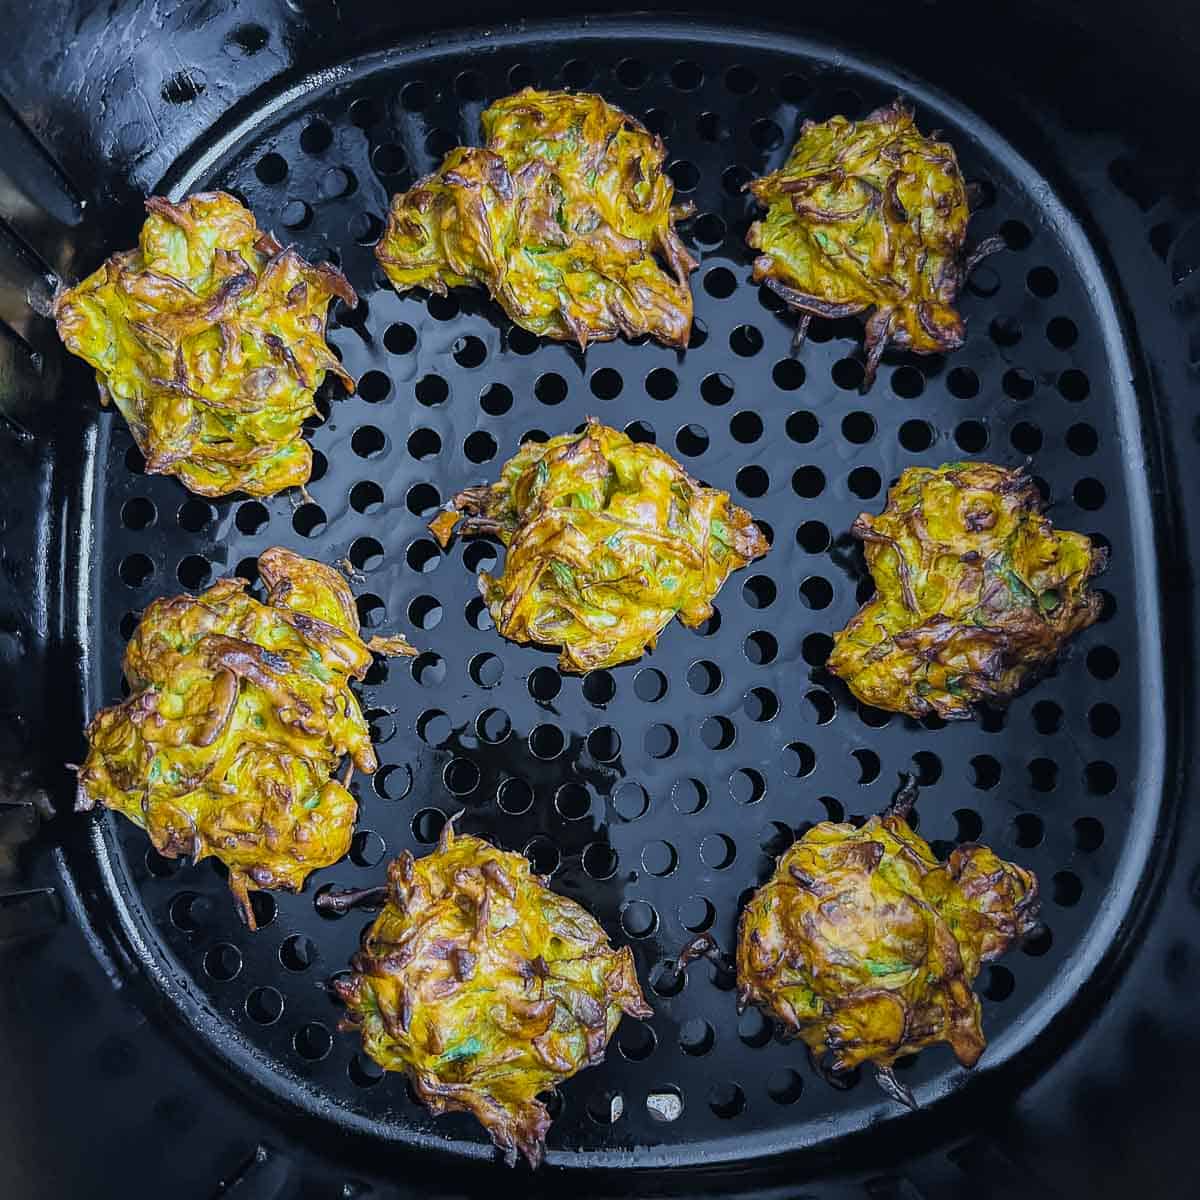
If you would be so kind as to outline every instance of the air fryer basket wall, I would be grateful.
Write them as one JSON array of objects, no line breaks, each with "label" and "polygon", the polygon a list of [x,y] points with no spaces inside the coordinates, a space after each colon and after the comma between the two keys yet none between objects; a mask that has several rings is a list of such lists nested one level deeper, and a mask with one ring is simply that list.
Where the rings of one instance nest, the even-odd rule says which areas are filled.
[{"label": "air fryer basket wall", "polygon": [[[631,17],[430,36],[417,19],[355,4],[68,4],[48,15],[9,11],[10,55],[1,70],[0,311],[10,336],[0,343],[0,638],[5,792],[0,797],[0,1105],[4,1120],[3,1195],[55,1198],[169,1189],[178,1196],[455,1195],[500,1185],[547,1192],[907,1197],[963,1195],[1192,1194],[1170,1154],[1196,1105],[1180,1098],[1200,1050],[1188,1000],[1196,992],[1200,838],[1186,802],[1191,769],[1195,415],[1200,207],[1184,119],[1197,98],[1182,51],[1196,16],[1158,5],[1140,44],[1117,36],[1104,11],[1042,5],[1032,17],[928,3],[916,15],[881,5],[760,19]],[[122,631],[148,598],[234,568],[277,537],[329,561],[349,552],[364,615],[379,613],[435,655],[367,682],[385,773],[365,788],[356,854],[294,896],[264,903],[277,919],[257,936],[240,932],[211,871],[167,868],[127,825],[70,816],[70,774],[86,713],[116,692]],[[318,980],[343,967],[361,922],[322,925],[310,902],[321,885],[375,881],[379,843],[420,846],[458,802],[468,822],[548,865],[634,950],[659,1015],[615,1039],[607,1065],[574,1081],[542,1176],[503,1176],[467,1122],[423,1120],[396,1082],[359,1078]],[[701,963],[685,987],[663,964],[686,930],[708,921],[728,941],[738,898],[804,821],[880,807],[896,768],[924,774],[923,833],[951,843],[977,827],[1042,872],[1052,939],[984,980],[992,1051],[971,1080],[927,1052],[910,1071],[924,1110],[899,1117],[865,1082],[836,1092],[733,1008],[727,982]],[[143,193],[215,182],[235,189],[313,254],[332,248],[369,300],[367,314],[337,314],[331,339],[367,386],[311,435],[324,462],[311,505],[191,502],[173,480],[141,475],[125,428],[96,412],[89,381],[24,299],[46,289],[45,268],[72,279],[136,235]],[[505,335],[481,299],[426,306],[372,283],[370,212],[452,141],[470,136],[483,96],[566,76],[663,125],[681,188],[697,173],[697,312],[710,337],[684,356],[616,343],[579,356]],[[822,637],[854,610],[854,557],[834,540],[903,465],[964,455],[1034,463],[1065,526],[1102,531],[1114,545],[1110,613],[1055,676],[1004,714],[945,729],[870,724],[820,672]],[[645,666],[558,685],[548,658],[501,644],[469,605],[481,544],[433,559],[419,519],[458,485],[487,477],[526,431],[571,428],[587,410],[658,440],[771,524],[776,549],[718,597],[724,629],[670,637]],[[867,398],[854,394],[854,330],[831,327],[787,367],[787,323],[744,284],[742,179],[791,138],[795,117],[880,101],[899,84],[997,192],[972,229],[1003,227],[1011,247],[968,298],[972,341],[945,364],[896,359]],[[492,736],[483,710],[527,735],[535,724],[561,731],[570,768]],[[679,1086],[687,1103],[675,1129],[647,1125],[645,1091]],[[263,987],[285,996],[287,1021],[260,1020]],[[599,1119],[616,1091],[627,1110],[611,1127]],[[487,17],[439,13],[445,27]]]}]

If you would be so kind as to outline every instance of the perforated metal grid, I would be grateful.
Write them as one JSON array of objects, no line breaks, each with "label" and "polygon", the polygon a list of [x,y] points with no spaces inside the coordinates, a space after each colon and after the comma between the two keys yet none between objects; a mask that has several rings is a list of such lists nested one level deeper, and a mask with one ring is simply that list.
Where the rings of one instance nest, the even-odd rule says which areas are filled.
[{"label": "perforated metal grid", "polygon": [[[861,397],[860,324],[815,321],[801,356],[789,354],[794,321],[749,280],[747,178],[780,164],[804,116],[862,115],[896,93],[897,83],[865,65],[742,41],[691,43],[675,36],[558,42],[516,38],[362,63],[264,113],[186,185],[228,187],[311,258],[338,261],[364,299],[355,314],[336,309],[329,338],[360,385],[354,398],[325,387],[310,496],[209,503],[142,472],[126,428],[110,419],[97,509],[94,705],[119,693],[122,643],[149,599],[251,569],[256,553],[276,542],[329,562],[348,558],[365,625],[404,631],[423,652],[415,661],[376,664],[363,689],[383,769],[356,782],[360,822],[350,859],[317,876],[304,896],[256,896],[260,933],[242,930],[217,871],[162,861],[127,824],[110,827],[158,948],[257,1058],[259,1079],[332,1118],[392,1140],[448,1139],[449,1150],[486,1155],[484,1136],[467,1117],[432,1119],[335,1029],[339,1011],[315,983],[344,968],[370,914],[325,919],[312,906],[319,889],[376,882],[392,854],[428,849],[447,814],[463,807],[462,827],[519,850],[633,948],[655,1018],[622,1023],[605,1064],[568,1082],[550,1139],[551,1161],[668,1162],[682,1150],[728,1158],[816,1143],[900,1112],[855,1073],[834,1088],[810,1071],[801,1048],[776,1041],[758,1013],[735,1015],[731,979],[700,962],[685,980],[668,966],[682,942],[703,928],[731,947],[738,908],[781,850],[816,820],[862,817],[886,805],[900,770],[918,771],[920,831],[941,851],[977,837],[1039,872],[1046,895],[1046,928],[980,978],[990,1048],[980,1074],[1022,1048],[1063,1003],[1097,948],[1088,936],[1112,903],[1133,818],[1149,820],[1136,782],[1157,768],[1140,737],[1137,567],[1150,565],[1129,509],[1144,485],[1095,272],[1048,190],[984,132],[913,87],[922,128],[942,128],[987,197],[971,235],[1002,231],[1010,248],[978,269],[962,299],[970,340],[953,358],[887,357],[874,391]],[[687,353],[614,342],[579,353],[512,329],[481,294],[400,298],[387,288],[370,252],[390,195],[434,167],[448,147],[478,138],[478,114],[489,100],[527,83],[595,88],[664,135],[677,188],[701,213],[684,234],[703,265],[694,277],[697,327]],[[869,592],[861,558],[844,533],[904,466],[977,456],[1012,466],[1030,456],[1058,524],[1093,534],[1113,547],[1104,620],[1076,641],[1060,671],[1010,707],[949,728],[861,709],[822,669],[831,635]],[[579,679],[558,676],[552,653],[503,643],[490,627],[474,582],[478,569],[498,569],[502,549],[484,541],[457,542],[443,555],[424,528],[439,503],[467,484],[489,480],[522,439],[574,429],[589,414],[664,446],[705,482],[729,489],[771,532],[772,553],[729,581],[700,633],[673,624],[643,662]],[[965,1081],[944,1047],[900,1064],[902,1077],[927,1104]]]}]

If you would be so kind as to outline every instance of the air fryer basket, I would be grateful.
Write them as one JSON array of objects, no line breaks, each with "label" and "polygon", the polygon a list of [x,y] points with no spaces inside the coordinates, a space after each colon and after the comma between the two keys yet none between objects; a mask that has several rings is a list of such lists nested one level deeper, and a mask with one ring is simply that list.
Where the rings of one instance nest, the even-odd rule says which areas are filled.
[{"label": "air fryer basket", "polygon": [[[0,72],[2,341],[0,345],[0,629],[4,770],[0,815],[0,1084],[3,1196],[446,1196],[505,1186],[544,1192],[896,1197],[1124,1194],[1134,1180],[1164,1198],[1194,1189],[1169,1152],[1196,1105],[1180,1097],[1200,1054],[1193,1016],[1200,838],[1187,812],[1193,693],[1194,414],[1200,226],[1189,143],[1172,141],[1190,101],[1168,35],[1133,48],[1045,11],[1036,29],[931,3],[907,17],[869,4],[851,28],[827,13],[778,25],[693,16],[567,20],[418,37],[417,17],[379,16],[372,5],[289,3],[73,6],[39,19],[9,11],[13,53]],[[85,716],[120,693],[122,646],[148,600],[234,572],[253,579],[255,555],[274,543],[349,567],[364,624],[407,634],[421,657],[376,666],[361,689],[382,769],[355,782],[361,811],[352,853],[298,895],[256,894],[257,934],[241,926],[217,871],[161,859],[129,823],[69,812]],[[313,907],[320,890],[379,882],[388,857],[427,850],[448,815],[461,810],[460,827],[521,851],[633,950],[655,1017],[621,1024],[605,1063],[566,1084],[540,1176],[503,1174],[483,1133],[463,1115],[434,1119],[336,1029],[339,1010],[323,983],[347,965],[369,913],[330,918]],[[135,238],[144,193],[233,190],[282,238],[343,267],[363,298],[356,311],[335,304],[329,334],[359,392],[322,388],[310,495],[209,502],[148,474],[121,419],[98,411],[89,373],[25,304]],[[920,831],[942,852],[979,836],[1041,877],[1045,926],[979,979],[989,1050],[970,1074],[942,1047],[900,1064],[920,1110],[898,1108],[864,1074],[826,1081],[753,1010],[737,1017],[730,976],[706,961],[679,975],[670,960],[701,929],[731,948],[739,905],[809,824],[883,808],[903,770],[918,775]],[[389,198],[477,133],[481,108],[526,83],[596,89],[664,135],[676,188],[700,213],[683,231],[697,258],[695,332],[686,353],[616,341],[579,351],[516,331],[481,294],[397,297],[372,256]],[[822,669],[830,640],[871,587],[846,529],[904,467],[965,457],[1032,466],[1056,522],[1111,545],[1103,620],[1075,641],[1058,671],[1004,710],[985,708],[976,723],[917,722],[863,708]],[[702,631],[673,625],[643,662],[578,678],[559,676],[551,653],[501,641],[477,596],[476,573],[502,562],[498,545],[463,540],[440,552],[424,523],[460,487],[490,479],[522,440],[576,428],[588,414],[661,445],[704,481],[729,489],[769,530],[771,554],[731,579]],[[861,396],[861,324],[815,321],[802,353],[791,351],[794,319],[749,279],[747,178],[780,164],[805,116],[864,115],[901,92],[952,144],[984,195],[970,237],[1000,232],[1008,247],[976,270],[961,301],[971,337],[953,357],[886,356],[875,389]],[[1046,44],[1076,48],[1050,70]]]}]

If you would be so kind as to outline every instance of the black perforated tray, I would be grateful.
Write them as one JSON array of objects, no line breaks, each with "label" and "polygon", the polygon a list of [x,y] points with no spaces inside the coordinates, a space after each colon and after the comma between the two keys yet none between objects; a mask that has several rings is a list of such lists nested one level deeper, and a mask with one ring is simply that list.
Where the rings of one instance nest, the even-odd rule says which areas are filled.
[{"label": "black perforated tray", "polygon": [[[849,1145],[896,1145],[976,1113],[1003,1111],[1103,999],[1148,872],[1164,788],[1163,660],[1152,502],[1129,351],[1100,260],[1052,187],[982,120],[917,81],[821,45],[743,31],[640,24],[513,33],[372,55],[253,98],[167,171],[163,191],[226,187],[308,256],[340,264],[363,298],[356,312],[335,306],[329,338],[360,388],[347,399],[332,382],[322,389],[311,496],[208,502],[147,474],[120,418],[101,416],[85,456],[81,570],[84,712],[119,696],[121,649],[146,602],[233,572],[253,579],[255,554],[275,543],[354,568],[360,615],[369,630],[405,632],[422,656],[375,665],[362,690],[382,766],[373,780],[358,776],[359,830],[349,859],[314,877],[304,895],[255,895],[260,932],[242,929],[217,870],[161,860],[131,825],[100,815],[61,851],[68,878],[80,880],[76,915],[137,979],[140,996],[236,1094],[264,1100],[289,1128],[339,1154],[395,1166],[388,1144],[447,1159],[491,1159],[488,1141],[465,1115],[433,1119],[336,1029],[339,1009],[320,984],[345,967],[369,914],[330,919],[312,905],[321,889],[375,883],[400,849],[427,850],[448,814],[462,809],[461,827],[523,852],[632,948],[656,1016],[622,1022],[605,1063],[564,1085],[546,1169],[728,1166],[795,1153],[813,1171]],[[903,770],[920,779],[919,828],[940,853],[979,837],[1043,879],[1045,927],[980,978],[989,1051],[970,1074],[942,1047],[899,1064],[923,1111],[911,1116],[855,1072],[833,1083],[813,1073],[801,1047],[776,1039],[759,1013],[735,1014],[731,978],[702,961],[684,979],[669,964],[683,942],[702,929],[731,947],[738,908],[784,848],[816,820],[862,817],[885,806]],[[434,167],[451,145],[478,140],[478,114],[488,101],[526,84],[595,88],[664,135],[678,192],[701,214],[683,231],[697,258],[695,332],[687,352],[618,342],[578,351],[511,328],[481,293],[396,297],[371,254],[390,195]],[[1086,532],[1112,548],[1103,619],[1074,642],[1057,672],[1005,710],[985,708],[974,723],[917,722],[860,707],[823,669],[831,638],[871,590],[847,528],[905,466],[961,458],[1031,464],[1057,525]],[[457,489],[491,479],[521,441],[577,428],[588,414],[664,447],[704,482],[730,490],[768,530],[771,554],[729,580],[702,631],[671,625],[643,662],[577,678],[558,675],[553,653],[501,641],[477,598],[476,572],[500,567],[502,548],[478,539],[439,552],[424,524]],[[802,353],[791,353],[794,319],[749,279],[747,178],[779,165],[805,116],[863,115],[901,92],[915,103],[921,128],[942,130],[985,195],[971,239],[1000,231],[1009,247],[977,269],[961,299],[969,343],[951,358],[887,355],[874,390],[861,396],[860,323],[814,321]],[[86,369],[67,364],[63,394],[90,390]]]},{"label": "black perforated tray", "polygon": [[[312,906],[321,889],[378,881],[387,856],[429,848],[448,814],[464,808],[461,827],[519,851],[632,947],[657,1015],[623,1022],[607,1063],[567,1084],[549,1145],[552,1163],[663,1164],[685,1152],[720,1161],[814,1143],[905,1114],[857,1072],[832,1087],[810,1071],[802,1045],[780,1043],[757,1010],[736,1016],[731,977],[700,963],[685,980],[668,961],[700,929],[731,948],[738,908],[790,841],[817,820],[861,817],[883,807],[906,769],[921,780],[920,831],[941,850],[982,837],[1038,872],[1047,893],[1045,928],[982,978],[989,1051],[974,1080],[940,1050],[901,1063],[902,1076],[924,1105],[982,1083],[1081,991],[1143,867],[1156,790],[1135,785],[1161,771],[1161,749],[1141,721],[1161,693],[1151,594],[1132,588],[1140,555],[1147,575],[1153,558],[1121,342],[1087,243],[1032,170],[969,115],[886,74],[794,47],[783,53],[751,38],[719,48],[674,35],[549,45],[523,37],[420,55],[382,55],[258,109],[201,161],[176,168],[171,191],[224,186],[310,257],[339,264],[363,296],[355,313],[337,304],[331,341],[360,388],[349,400],[326,384],[311,497],[210,503],[140,472],[139,455],[119,420],[101,426],[92,704],[118,693],[121,644],[147,599],[231,572],[254,578],[254,555],[275,542],[357,568],[358,611],[369,630],[402,629],[424,653],[411,662],[376,663],[362,690],[382,766],[374,780],[357,779],[360,823],[349,860],[315,877],[306,895],[256,895],[260,933],[242,929],[216,870],[163,861],[129,824],[103,819],[97,833],[114,871],[114,903],[138,927],[186,1021],[208,1008],[213,1051],[290,1101],[372,1137],[490,1156],[487,1139],[466,1115],[434,1121],[336,1032],[336,1008],[314,983],[346,967],[366,917],[329,920]],[[478,139],[478,114],[487,100],[529,83],[597,88],[666,137],[677,190],[701,212],[685,234],[698,256],[695,330],[687,352],[613,342],[580,353],[510,327],[481,293],[397,297],[371,254],[389,195],[435,167],[449,147]],[[831,638],[872,587],[845,530],[904,467],[967,456],[1034,466],[1058,524],[1096,534],[1113,548],[1104,620],[1074,643],[1058,673],[1010,707],[949,728],[863,709],[822,670]],[[441,554],[424,525],[458,488],[491,479],[521,441],[576,428],[589,414],[671,451],[705,482],[730,489],[769,530],[771,554],[730,580],[698,634],[673,624],[643,662],[575,679],[558,675],[552,653],[499,640],[477,593],[476,571],[499,568],[499,546],[462,540]],[[876,389],[861,396],[861,322],[815,323],[803,354],[789,353],[795,319],[748,279],[746,180],[781,164],[804,116],[863,115],[901,90],[915,101],[923,127],[942,129],[987,197],[971,236],[1002,232],[1010,248],[975,271],[962,302],[971,337],[955,357],[887,359]]]}]

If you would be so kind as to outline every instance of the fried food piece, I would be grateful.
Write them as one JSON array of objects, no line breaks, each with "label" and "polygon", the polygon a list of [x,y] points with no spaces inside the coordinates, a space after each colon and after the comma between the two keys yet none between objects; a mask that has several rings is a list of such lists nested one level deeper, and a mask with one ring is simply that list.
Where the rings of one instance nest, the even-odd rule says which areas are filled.
[{"label": "fried food piece", "polygon": [[113,255],[93,275],[57,295],[53,305],[59,335],[67,349],[95,367],[102,405],[112,399],[126,420],[151,473],[176,474],[187,488],[204,496],[222,496],[238,490],[261,497],[307,482],[311,474],[312,450],[302,438],[302,421],[316,411],[312,396],[328,371],[336,374],[350,392],[355,385],[325,341],[325,309],[334,295],[353,306],[358,300],[346,277],[328,264],[313,266],[256,225],[253,215],[229,194],[198,192],[176,205],[161,197],[150,197],[137,249]]},{"label": "fried food piece", "polygon": [[746,242],[760,253],[753,266],[753,281],[763,282],[802,314],[796,340],[802,342],[812,315],[839,318],[871,311],[866,321],[866,368],[861,390],[871,387],[882,354],[889,345],[919,353],[945,353],[961,346],[966,327],[953,305],[963,282],[980,259],[1005,245],[1000,237],[987,239],[968,255],[965,249],[970,200],[952,146],[919,133],[910,106],[898,100],[856,123],[838,115],[820,124],[807,119],[789,158],[780,170],[752,181],[749,187],[768,215],[750,227]]},{"label": "fried food piece", "polygon": [[771,879],[757,891],[740,916],[737,949],[738,1004],[760,1006],[786,1030],[803,1038],[816,1060],[830,1051],[835,1072],[872,1062],[890,1094],[911,1104],[911,1097],[890,1071],[897,1057],[946,1041],[964,1066],[973,1066],[985,1047],[980,1004],[970,985],[984,964],[997,958],[1036,925],[1039,892],[1036,876],[977,844],[960,844],[943,865],[906,822],[917,792],[910,779],[893,806],[858,829],[848,823],[821,822],[780,857]]},{"label": "fried food piece", "polygon": [[652,1015],[638,984],[630,948],[613,949],[599,923],[578,904],[551,891],[522,855],[501,851],[482,839],[456,834],[448,821],[435,851],[416,861],[407,850],[389,866],[385,906],[352,961],[353,976],[334,985],[350,1011],[343,1028],[360,1029],[365,1051],[385,1069],[407,1072],[418,1096],[434,1114],[463,1110],[475,1115],[512,1166],[519,1150],[534,1168],[542,1161],[550,1116],[538,1097],[585,1067],[600,1063],[623,1012],[642,1019]]},{"label": "fried food piece", "polygon": [[461,519],[463,534],[491,534],[509,548],[501,578],[480,573],[479,588],[499,633],[512,640],[562,646],[559,669],[579,673],[639,658],[675,614],[686,626],[697,627],[712,614],[712,600],[730,573],[768,552],[768,542],[746,511],[731,503],[728,493],[698,484],[667,453],[590,419],[584,432],[526,444],[503,467],[499,483],[463,490],[429,526],[444,548]]},{"label": "fried food piece", "polygon": [[78,774],[77,812],[105,804],[145,829],[157,851],[167,857],[217,858],[229,868],[229,885],[250,928],[255,928],[250,889],[300,890],[310,872],[333,863],[348,851],[356,817],[356,801],[347,789],[350,767],[340,782],[330,776],[345,754],[356,768],[371,774],[377,765],[366,722],[348,683],[365,675],[373,654],[414,655],[402,637],[361,641],[354,599],[344,579],[330,568],[278,547],[266,550],[257,561],[268,599],[264,605],[247,593],[243,579],[224,578],[199,595],[156,600],[147,608],[126,649],[123,668],[132,692],[127,700],[99,711],[88,727],[89,752]]},{"label": "fried food piece", "polygon": [[1102,598],[1087,582],[1105,568],[1108,553],[1080,533],[1056,531],[1042,513],[1041,495],[1032,479],[1022,471],[976,462],[957,462],[934,468],[908,468],[890,492],[880,516],[859,515],[850,532],[862,542],[877,592],[835,638],[828,666],[862,702],[918,718],[933,712],[943,719],[970,718],[976,701],[1006,701],[1051,666],[1068,638],[1093,623],[1101,613]]},{"label": "fried food piece", "polygon": [[627,114],[595,95],[526,89],[491,105],[480,117],[486,148],[460,147],[448,153],[440,169],[393,198],[385,233],[375,249],[380,264],[399,292],[420,286],[442,295],[449,287],[482,284],[516,324],[538,335],[580,343],[647,334],[670,346],[686,347],[694,312],[688,277],[696,265],[678,237],[673,224],[691,213],[691,206],[672,206],[673,182],[663,171],[664,143]]}]

